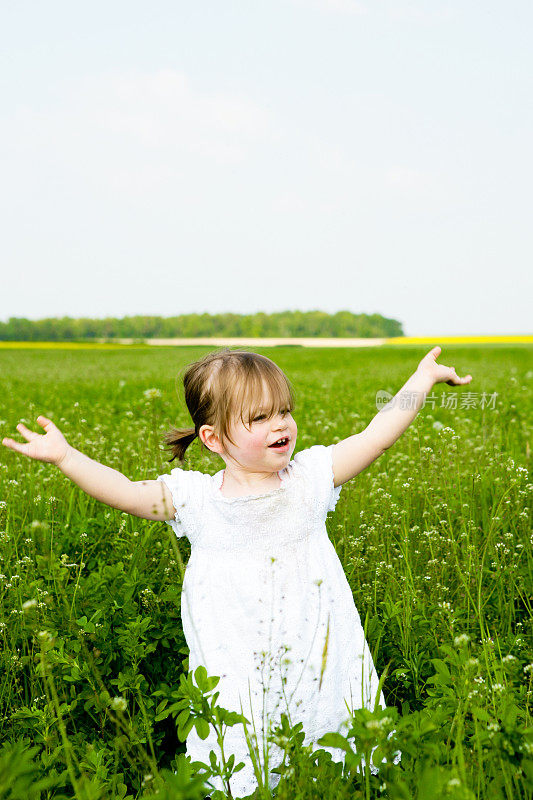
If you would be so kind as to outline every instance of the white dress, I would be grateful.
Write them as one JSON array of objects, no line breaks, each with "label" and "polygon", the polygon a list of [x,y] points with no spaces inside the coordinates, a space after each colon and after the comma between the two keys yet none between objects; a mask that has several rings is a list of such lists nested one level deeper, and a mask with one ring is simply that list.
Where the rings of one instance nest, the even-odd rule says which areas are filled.
[{"label": "white dress", "polygon": [[[373,707],[379,683],[351,591],[325,526],[326,514],[334,509],[342,487],[333,488],[332,446],[315,445],[298,453],[279,474],[281,486],[264,494],[225,498],[220,491],[224,469],[214,475],[178,468],[157,478],[169,487],[177,513],[169,523],[177,535],[189,537],[192,552],[184,576],[181,605],[183,629],[190,652],[189,671],[204,665],[209,676],[220,676],[218,705],[242,713],[249,720],[248,733],[256,733],[264,780],[266,759],[269,770],[281,763],[283,751],[266,740],[266,732],[287,713],[292,725],[302,721],[306,744],[313,744],[327,731],[345,732],[350,709]],[[226,729],[224,744],[226,758],[232,753],[246,765],[230,779],[234,797],[251,795],[257,785],[242,723]],[[187,739],[186,752],[192,759],[209,763],[209,750],[221,755],[213,728],[206,740],[201,740],[193,727]],[[343,759],[342,750],[327,748],[336,762]],[[279,774],[269,774],[269,786],[278,785]],[[210,779],[214,788],[224,789],[219,777]],[[378,703],[385,708],[383,693]]]}]

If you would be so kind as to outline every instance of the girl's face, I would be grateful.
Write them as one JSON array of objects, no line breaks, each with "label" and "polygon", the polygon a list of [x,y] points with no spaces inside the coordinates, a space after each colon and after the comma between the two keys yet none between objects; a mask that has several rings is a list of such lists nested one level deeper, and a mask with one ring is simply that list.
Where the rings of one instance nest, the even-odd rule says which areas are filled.
[{"label": "girl's face", "polygon": [[[239,418],[233,421],[230,432],[235,445],[228,441],[225,446],[227,455],[231,458],[237,460],[241,466],[251,471],[262,472],[267,471],[276,472],[282,469],[288,464],[295,449],[297,433],[297,426],[292,414],[284,408],[281,408],[268,420],[264,408],[260,408],[256,415],[251,421],[248,429]],[[276,441],[284,437],[289,440],[284,447],[271,447]]]}]

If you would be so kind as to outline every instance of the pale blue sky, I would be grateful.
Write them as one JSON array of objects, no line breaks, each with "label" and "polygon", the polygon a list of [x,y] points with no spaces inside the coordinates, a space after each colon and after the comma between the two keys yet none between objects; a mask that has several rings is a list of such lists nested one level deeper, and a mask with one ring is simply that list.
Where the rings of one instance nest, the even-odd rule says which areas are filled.
[{"label": "pale blue sky", "polygon": [[19,0],[0,9],[0,139],[2,163],[0,320],[13,316],[111,316],[233,311],[238,313],[292,309],[378,313],[401,320],[407,335],[530,333],[532,285],[532,54],[533,5],[529,2],[292,0],[242,2],[94,0],[90,3]]}]

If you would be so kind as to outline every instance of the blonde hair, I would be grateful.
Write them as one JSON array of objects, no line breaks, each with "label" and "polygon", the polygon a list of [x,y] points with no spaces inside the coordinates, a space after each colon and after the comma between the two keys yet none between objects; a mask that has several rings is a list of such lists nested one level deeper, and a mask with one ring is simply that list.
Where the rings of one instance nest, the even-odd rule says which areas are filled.
[{"label": "blonde hair", "polygon": [[[259,409],[270,418],[282,408],[292,412],[295,404],[292,386],[282,370],[271,359],[257,353],[241,349],[224,348],[209,353],[186,367],[183,377],[186,405],[194,424],[193,428],[173,428],[164,435],[165,446],[172,454],[168,461],[176,459],[183,462],[186,449],[198,435],[202,425],[211,425],[223,444],[227,441],[235,444],[229,433],[232,421],[239,418],[247,428]],[[263,387],[265,383],[270,397],[270,404],[262,405]],[[202,450],[205,444],[199,439]]]}]

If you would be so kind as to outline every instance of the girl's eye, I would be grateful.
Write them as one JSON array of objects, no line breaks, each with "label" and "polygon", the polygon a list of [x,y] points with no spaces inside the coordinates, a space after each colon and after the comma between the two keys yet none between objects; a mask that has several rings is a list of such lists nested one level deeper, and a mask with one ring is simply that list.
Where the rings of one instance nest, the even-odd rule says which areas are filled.
[{"label": "girl's eye", "polygon": [[[266,418],[266,415],[262,414],[254,418],[253,421],[259,421]],[[284,416],[289,413],[290,413],[290,409],[283,409],[279,412]]]}]

